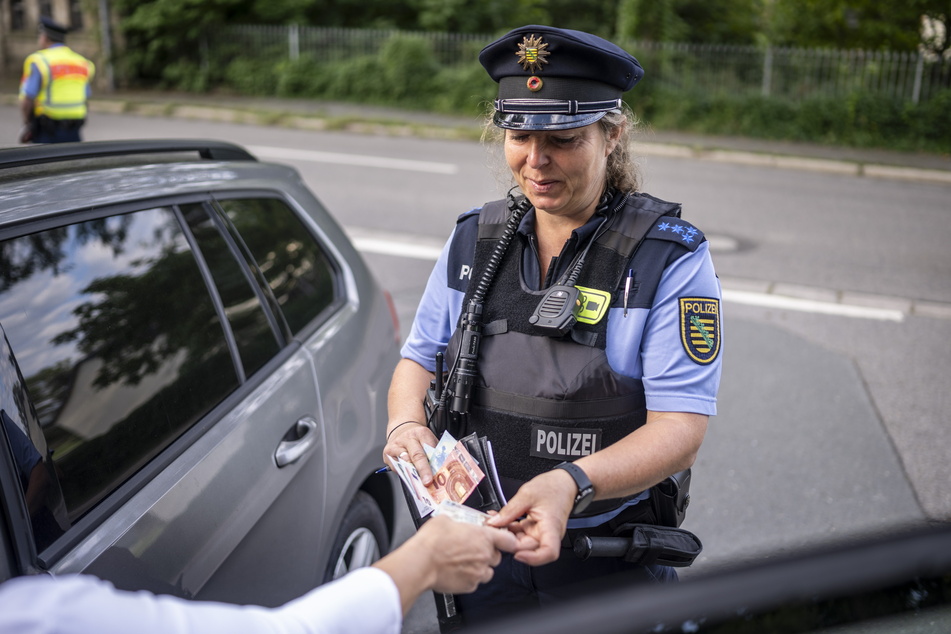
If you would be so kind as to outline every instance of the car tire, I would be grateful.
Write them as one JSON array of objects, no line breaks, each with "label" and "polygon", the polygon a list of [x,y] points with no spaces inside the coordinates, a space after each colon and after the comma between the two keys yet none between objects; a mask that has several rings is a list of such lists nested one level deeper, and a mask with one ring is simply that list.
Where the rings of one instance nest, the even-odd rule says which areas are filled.
[{"label": "car tire", "polygon": [[358,491],[345,513],[333,546],[327,569],[324,576],[324,582],[332,581],[357,568],[370,565],[388,551],[389,542],[385,519],[378,505],[370,495],[363,491]]}]

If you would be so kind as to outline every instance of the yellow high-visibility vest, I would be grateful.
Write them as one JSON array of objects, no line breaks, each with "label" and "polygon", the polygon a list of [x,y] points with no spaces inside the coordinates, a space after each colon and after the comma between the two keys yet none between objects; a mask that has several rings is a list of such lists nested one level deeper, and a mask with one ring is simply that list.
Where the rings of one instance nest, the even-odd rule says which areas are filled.
[{"label": "yellow high-visibility vest", "polygon": [[23,82],[30,74],[32,65],[36,66],[43,78],[40,93],[36,96],[34,112],[36,116],[45,115],[52,119],[84,119],[87,113],[87,87],[95,72],[94,63],[63,45],[48,48],[34,53],[27,57],[24,63]]}]

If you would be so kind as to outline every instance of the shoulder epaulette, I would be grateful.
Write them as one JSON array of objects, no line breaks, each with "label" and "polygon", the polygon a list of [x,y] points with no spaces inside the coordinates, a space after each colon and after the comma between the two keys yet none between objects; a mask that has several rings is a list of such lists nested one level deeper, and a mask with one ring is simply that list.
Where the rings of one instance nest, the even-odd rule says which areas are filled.
[{"label": "shoulder epaulette", "polygon": [[689,250],[694,251],[704,239],[704,234],[690,223],[679,218],[666,216],[659,219],[647,234],[646,239],[655,239],[671,241],[680,244]]},{"label": "shoulder epaulette", "polygon": [[630,195],[629,200],[629,204],[644,210],[656,213],[660,215],[680,217],[682,207],[681,203],[666,201],[655,197],[644,192],[635,192]]},{"label": "shoulder epaulette", "polygon": [[457,219],[457,224],[479,213],[481,208],[474,208],[470,210],[459,215]]}]

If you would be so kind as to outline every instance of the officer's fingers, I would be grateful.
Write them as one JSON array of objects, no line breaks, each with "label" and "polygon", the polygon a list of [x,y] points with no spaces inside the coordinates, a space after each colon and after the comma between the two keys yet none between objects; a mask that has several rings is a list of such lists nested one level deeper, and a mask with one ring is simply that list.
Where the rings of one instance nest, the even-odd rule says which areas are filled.
[{"label": "officer's fingers", "polygon": [[404,459],[408,458],[408,454],[401,456],[400,454],[405,453],[405,447],[403,443],[391,441],[384,446],[383,455],[384,461],[392,466],[395,462],[398,456]]},{"label": "officer's fingers", "polygon": [[514,559],[522,563],[532,566],[537,566],[546,564],[557,560],[560,553],[560,541],[554,545],[546,543],[543,541],[538,543],[536,548],[532,549],[518,551],[514,555]]},{"label": "officer's fingers", "polygon": [[528,504],[522,504],[522,499],[517,494],[495,515],[486,521],[487,526],[500,527],[504,527],[514,522],[527,513],[529,509]]},{"label": "officer's fingers", "polygon": [[517,547],[515,552],[523,551],[527,550],[532,551],[537,549],[539,545],[538,539],[526,533],[516,533],[517,541]]},{"label": "officer's fingers", "polygon": [[411,461],[414,465],[424,485],[430,484],[433,478],[431,467],[428,459],[422,447],[417,443],[415,448],[408,451],[408,459],[405,455],[402,459]]},{"label": "officer's fingers", "polygon": [[535,522],[529,519],[524,521],[525,537],[520,540],[520,549],[515,555],[516,560],[533,566],[551,562],[558,558],[561,550],[562,534],[549,522]]},{"label": "officer's fingers", "polygon": [[435,446],[437,442],[431,430],[427,426],[415,425],[398,440],[403,446],[407,456],[402,456],[404,460],[412,462],[420,476],[423,484],[428,485],[432,480],[432,472],[429,460],[423,447],[423,443]]}]

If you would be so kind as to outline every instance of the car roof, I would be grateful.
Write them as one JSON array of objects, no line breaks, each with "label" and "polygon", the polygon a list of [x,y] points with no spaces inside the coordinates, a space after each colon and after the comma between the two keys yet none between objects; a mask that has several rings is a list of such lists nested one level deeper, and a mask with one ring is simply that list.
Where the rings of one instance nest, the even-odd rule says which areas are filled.
[{"label": "car roof", "polygon": [[240,189],[286,189],[300,184],[299,174],[291,167],[260,162],[244,148],[226,142],[202,140],[155,139],[149,140],[92,142],[0,149],[0,187],[5,192],[0,201],[0,226],[57,215],[65,212],[172,195]]}]

